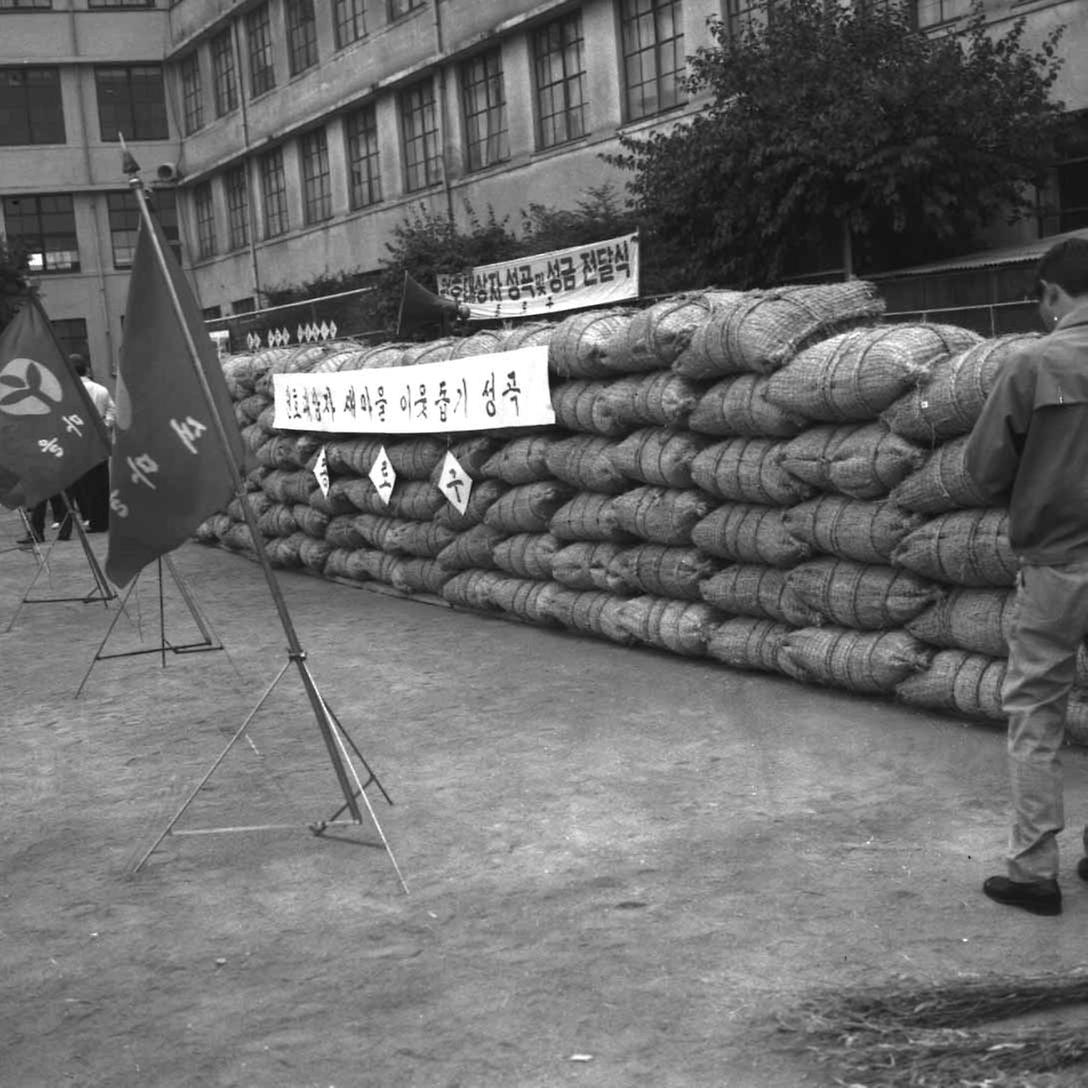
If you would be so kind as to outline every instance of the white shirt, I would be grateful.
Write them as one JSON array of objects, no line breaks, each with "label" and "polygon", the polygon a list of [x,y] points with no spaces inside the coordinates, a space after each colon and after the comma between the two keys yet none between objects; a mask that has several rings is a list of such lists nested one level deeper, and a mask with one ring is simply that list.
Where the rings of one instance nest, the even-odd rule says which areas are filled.
[{"label": "white shirt", "polygon": [[115,417],[115,404],[107,388],[89,377],[83,376],[81,380],[95,408],[105,424],[108,430],[112,431]]}]

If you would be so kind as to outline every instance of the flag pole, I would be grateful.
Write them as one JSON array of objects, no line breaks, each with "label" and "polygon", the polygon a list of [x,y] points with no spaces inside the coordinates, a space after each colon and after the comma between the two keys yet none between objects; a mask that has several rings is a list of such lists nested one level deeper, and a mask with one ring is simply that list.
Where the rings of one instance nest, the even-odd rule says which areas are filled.
[{"label": "flag pole", "polygon": [[[297,667],[347,806],[355,823],[362,823],[362,814],[344,766],[334,732],[335,726],[307,664],[307,655],[302,647],[277,579],[268,557],[253,509],[247,501],[244,479],[202,365],[199,351],[187,322],[157,234],[154,229],[140,177],[140,167],[125,147],[123,168],[129,177],[129,183],[138,203],[141,219],[156,258],[198,382],[204,397],[230,472],[235,494],[243,511],[253,542],[254,548],[287,640],[289,661]],[[399,875],[399,868],[386,843],[387,850]]]}]

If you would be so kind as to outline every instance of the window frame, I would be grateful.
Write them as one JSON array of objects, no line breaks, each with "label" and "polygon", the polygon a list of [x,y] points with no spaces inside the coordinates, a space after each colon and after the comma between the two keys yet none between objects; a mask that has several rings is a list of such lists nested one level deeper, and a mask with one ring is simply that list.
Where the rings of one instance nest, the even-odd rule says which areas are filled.
[{"label": "window frame", "polygon": [[262,204],[262,213],[263,239],[279,238],[290,230],[290,217],[287,194],[285,166],[282,146],[272,149],[259,157],[258,166]]},{"label": "window frame", "polygon": [[[133,192],[129,189],[106,192],[107,224],[110,234],[111,253],[114,270],[123,270],[132,268],[140,219],[139,205]],[[176,195],[172,189],[155,189],[152,194],[151,200],[158,222],[178,261],[182,259]],[[127,252],[128,258],[118,256]],[[163,207],[168,202],[170,207]]]},{"label": "window frame", "polygon": [[204,125],[204,110],[199,52],[194,50],[180,61],[178,70],[182,96],[183,133],[188,136],[200,130]]},{"label": "window frame", "polygon": [[[912,4],[912,22],[917,29],[924,30],[945,26],[957,21],[970,13],[970,0],[915,0]],[[921,12],[923,4],[936,10],[939,14],[938,18],[926,21],[921,20]],[[961,9],[949,14],[945,14],[946,7],[950,8],[957,7]]]},{"label": "window frame", "polygon": [[332,218],[331,178],[326,128],[321,127],[303,134],[299,141],[300,172],[302,184],[303,220],[307,226],[323,222]]},{"label": "window frame", "polygon": [[225,171],[223,177],[225,201],[227,213],[228,241],[229,251],[235,251],[249,246],[250,228],[250,202],[248,168],[246,164],[242,163]]},{"label": "window frame", "polygon": [[[135,64],[106,64],[94,66],[100,137],[103,143],[119,142],[121,134],[129,142],[168,140],[170,136],[163,67],[160,63],[139,63]],[[104,82],[104,77],[110,74],[125,73],[123,82],[125,101],[112,106],[108,100],[111,84]],[[153,100],[148,99],[141,102],[138,92],[141,87],[152,87],[157,92]],[[141,73],[146,76],[155,75],[155,81],[148,79],[136,84],[136,77]],[[113,88],[121,85],[119,81],[114,81]],[[124,131],[123,124],[132,131]]]},{"label": "window frame", "polygon": [[[32,193],[28,194],[15,193],[4,195],[0,200],[3,211],[7,241],[26,252],[28,260],[40,253],[41,267],[34,267],[32,262],[29,270],[32,275],[64,275],[80,273],[81,269],[79,242],[73,195],[69,193],[42,194]],[[12,227],[13,221],[24,221],[34,219],[36,230],[32,233],[23,233]],[[70,229],[46,229],[47,217],[70,221]],[[12,210],[9,204],[29,201],[33,203],[33,211],[26,209]],[[50,258],[61,255],[70,258],[54,268]],[[48,244],[58,239],[72,243],[66,247]]]},{"label": "window frame", "polygon": [[345,115],[344,126],[349,193],[349,206],[353,211],[382,202],[380,167],[380,148],[378,137],[376,105],[372,101]]},{"label": "window frame", "polygon": [[335,46],[338,51],[365,38],[368,33],[366,25],[366,0],[333,0],[333,21]]},{"label": "window frame", "polygon": [[[588,133],[586,123],[584,34],[580,10],[575,10],[550,21],[537,28],[532,34],[531,51],[537,144],[538,149],[545,150],[584,138]],[[543,80],[555,58],[559,59],[561,78]],[[577,69],[568,65],[568,51],[573,47],[576,54]],[[554,107],[557,89],[561,99],[559,108],[547,111],[544,104]],[[549,39],[557,33],[559,37],[557,50]],[[573,102],[572,90],[576,86],[578,102]],[[567,39],[567,32],[573,29],[577,36]],[[556,123],[557,117],[564,121],[561,126]]]},{"label": "window frame", "polygon": [[212,60],[213,94],[214,107],[217,120],[239,107],[238,91],[237,64],[235,53],[235,44],[233,28],[229,26],[211,39],[210,50]]},{"label": "window frame", "polygon": [[[419,192],[440,183],[442,179],[442,166],[435,78],[432,74],[404,88],[398,94],[397,101],[401,130],[401,148],[405,192]],[[410,153],[418,148],[421,154],[417,155]]]},{"label": "window frame", "polygon": [[276,85],[275,60],[271,31],[271,6],[269,0],[265,1],[244,14],[247,49],[250,97],[255,99],[271,91]]},{"label": "window frame", "polygon": [[317,65],[318,59],[316,16],[313,0],[284,0],[284,11],[286,30],[289,78],[295,77]]},{"label": "window frame", "polygon": [[409,15],[425,6],[425,0],[386,0],[386,13],[388,22],[392,23]]},{"label": "window frame", "polygon": [[202,260],[215,257],[217,249],[214,197],[211,180],[209,179],[194,186],[192,193],[192,203],[197,245],[197,259]]},{"label": "window frame", "polygon": [[[501,46],[497,46],[465,59],[458,68],[464,133],[465,165],[468,172],[479,171],[509,160],[510,150]],[[482,92],[484,100],[481,107],[475,99]]]},{"label": "window frame", "polygon": [[[618,8],[624,101],[624,118],[628,123],[657,115],[684,104],[680,82],[686,71],[686,60],[683,52],[684,34],[682,0],[620,0]],[[664,11],[668,13],[672,33],[669,37],[662,36],[661,15]],[[672,67],[665,68],[666,54],[671,54]],[[642,36],[647,27],[648,17],[650,39],[646,41]],[[633,79],[635,67],[641,80]],[[652,95],[646,95],[646,87],[652,87]],[[647,78],[647,58],[650,73]]]},{"label": "window frame", "polygon": [[[9,87],[16,87],[15,81],[21,77],[22,97],[21,110],[25,127],[19,133],[13,132],[13,137],[26,134],[27,140],[15,139],[8,140],[0,129],[0,147],[58,145],[67,143],[64,113],[64,101],[60,70],[58,66],[35,65],[31,66],[6,66],[0,69],[0,80],[7,79]],[[37,103],[33,102],[30,77],[52,73],[50,87],[55,89],[53,96],[43,95]],[[41,116],[48,110],[52,110],[53,116],[48,119],[49,131],[42,134],[43,138],[35,138],[35,116]],[[7,113],[14,116],[21,112],[13,102]],[[55,136],[59,130],[60,139],[46,138]],[[46,101],[51,97],[54,101]]]}]

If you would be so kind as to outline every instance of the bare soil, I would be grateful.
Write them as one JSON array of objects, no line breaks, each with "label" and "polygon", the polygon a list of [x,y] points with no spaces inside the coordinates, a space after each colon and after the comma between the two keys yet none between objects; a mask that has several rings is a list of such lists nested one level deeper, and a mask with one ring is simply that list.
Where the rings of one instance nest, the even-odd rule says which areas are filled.
[{"label": "bare soil", "polygon": [[[1081,750],[1067,753],[1066,914],[1050,920],[995,906],[979,894],[982,878],[1000,869],[1008,817],[1001,732],[868,699],[476,615],[287,572],[278,576],[320,690],[395,803],[367,791],[410,890],[406,895],[371,822],[314,836],[306,825],[333,815],[343,800],[258,566],[242,557],[191,543],[173,559],[225,649],[189,654],[103,656],[161,645],[156,568],[145,570],[106,644],[119,603],[19,603],[37,569],[31,552],[0,552],[0,645],[0,1087],[5,1088],[330,1088],[543,1088],[574,1083],[599,1088],[791,1088],[832,1084],[832,1075],[774,1031],[774,1016],[817,988],[1063,971],[1083,963],[1088,891],[1074,876],[1078,820],[1088,815],[1088,765]],[[264,706],[178,822],[177,830],[288,823],[290,828],[167,837],[137,874],[133,869],[286,665]],[[81,596],[92,582],[74,541],[56,546],[34,595]],[[200,639],[167,571],[163,593],[166,638],[174,644]],[[0,517],[0,549],[21,535],[14,515]]]}]

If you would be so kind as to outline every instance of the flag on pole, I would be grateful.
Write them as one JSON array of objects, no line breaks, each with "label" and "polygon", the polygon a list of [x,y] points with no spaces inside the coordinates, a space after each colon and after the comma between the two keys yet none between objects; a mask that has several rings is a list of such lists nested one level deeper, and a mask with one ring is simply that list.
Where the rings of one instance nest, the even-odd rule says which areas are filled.
[{"label": "flag on pole", "polygon": [[0,503],[9,508],[34,505],[64,490],[109,456],[109,445],[100,420],[82,383],[59,346],[41,306],[34,297],[29,297],[0,335]]},{"label": "flag on pole", "polygon": [[[147,565],[186,541],[205,518],[225,507],[234,493],[232,476],[196,366],[200,367],[236,460],[242,460],[242,441],[215,347],[203,325],[198,306],[160,228],[151,216],[141,220],[131,274],[116,391],[115,437],[110,468],[110,525],[106,572],[114,583],[123,587]],[[174,307],[175,297],[181,308],[184,325]],[[186,329],[199,357],[193,358]]]}]

